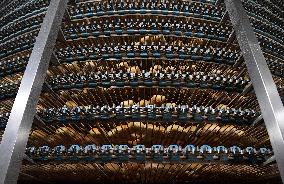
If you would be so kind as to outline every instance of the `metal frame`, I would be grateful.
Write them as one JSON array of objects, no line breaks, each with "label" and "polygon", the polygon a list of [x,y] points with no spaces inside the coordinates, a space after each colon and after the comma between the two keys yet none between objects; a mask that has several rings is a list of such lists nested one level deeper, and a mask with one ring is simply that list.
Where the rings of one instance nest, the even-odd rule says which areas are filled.
[{"label": "metal frame", "polygon": [[278,166],[283,182],[284,182],[284,142],[283,138],[284,134],[284,108],[276,86],[273,80],[272,75],[269,69],[262,51],[255,34],[253,28],[250,23],[249,18],[242,4],[242,0],[225,0],[226,8],[229,14],[232,23],[235,30],[238,42],[243,54],[244,59],[256,94],[270,139]]},{"label": "metal frame", "polygon": [[[46,74],[60,26],[67,4],[67,0],[51,0],[49,7],[35,44],[25,72],[17,95],[9,119],[0,147],[0,184],[12,183],[11,184],[17,183],[17,179],[20,171],[22,159],[24,158],[26,145],[36,111],[36,107]],[[262,113],[270,138],[281,175],[284,182],[284,159],[281,158],[284,153],[284,143],[283,139],[284,131],[284,108],[272,77],[254,32],[250,24],[249,19],[242,5],[241,0],[225,0],[226,8],[228,12],[235,30],[239,44],[243,54]],[[220,4],[221,0],[217,0],[216,5]]]},{"label": "metal frame", "polygon": [[45,78],[58,33],[67,4],[68,0],[51,0],[51,1],[35,43],[19,89],[13,105],[9,119],[2,140],[0,147],[0,184],[16,184],[20,172],[21,164],[25,154],[25,150],[31,128],[36,111],[36,107]]}]

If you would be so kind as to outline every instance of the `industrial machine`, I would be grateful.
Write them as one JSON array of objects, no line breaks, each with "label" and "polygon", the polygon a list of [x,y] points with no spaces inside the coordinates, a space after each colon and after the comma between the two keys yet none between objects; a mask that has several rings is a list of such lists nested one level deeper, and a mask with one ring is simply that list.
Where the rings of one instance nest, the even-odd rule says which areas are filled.
[{"label": "industrial machine", "polygon": [[[23,162],[18,183],[195,183],[239,183],[281,183],[279,172],[274,162],[266,164],[267,160],[273,156],[273,150],[263,120],[259,119],[261,113],[244,60],[232,25],[223,2],[214,0],[75,0],[69,2],[61,26],[43,88],[26,150],[27,158]],[[5,130],[11,109],[43,19],[49,5],[49,0],[15,0],[2,4],[0,14],[0,138]],[[244,5],[280,94],[283,98],[284,56],[284,6],[282,0],[243,0]]]}]

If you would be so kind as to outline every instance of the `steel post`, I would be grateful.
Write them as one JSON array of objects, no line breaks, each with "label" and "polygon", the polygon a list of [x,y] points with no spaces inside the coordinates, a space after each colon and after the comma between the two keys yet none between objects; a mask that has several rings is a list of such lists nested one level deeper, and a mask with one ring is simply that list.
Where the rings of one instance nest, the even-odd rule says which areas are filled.
[{"label": "steel post", "polygon": [[16,97],[12,109],[2,140],[0,147],[0,184],[16,184],[19,174],[23,158],[25,154],[25,149],[35,114],[36,114],[36,107],[45,78],[49,64],[49,63],[57,37],[58,33],[67,4],[68,0],[51,0],[51,1],[37,37],[27,66],[25,71]]},{"label": "steel post", "polygon": [[272,75],[269,69],[262,51],[255,34],[253,28],[250,23],[249,18],[242,4],[242,0],[225,0],[226,8],[229,13],[230,18],[233,26],[235,30],[238,42],[243,54],[244,59],[258,100],[261,110],[274,152],[280,173],[283,181],[284,177],[284,142],[283,138],[284,132],[284,108],[282,103],[276,86],[273,80]]}]

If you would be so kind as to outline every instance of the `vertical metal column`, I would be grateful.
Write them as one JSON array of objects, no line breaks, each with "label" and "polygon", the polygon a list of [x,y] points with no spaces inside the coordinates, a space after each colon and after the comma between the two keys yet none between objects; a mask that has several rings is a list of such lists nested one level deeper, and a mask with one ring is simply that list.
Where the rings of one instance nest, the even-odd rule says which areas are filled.
[{"label": "vertical metal column", "polygon": [[280,173],[283,181],[284,181],[284,142],[283,138],[284,132],[284,108],[282,103],[276,86],[273,80],[271,73],[269,69],[262,51],[255,34],[253,28],[250,23],[249,18],[242,4],[241,0],[225,0],[226,8],[229,13],[231,21],[234,27],[239,44],[243,54],[244,59],[246,63],[247,67],[261,110],[274,152]]},{"label": "vertical metal column", "polygon": [[25,149],[35,114],[36,114],[36,107],[45,78],[57,36],[67,4],[68,0],[51,0],[51,1],[35,43],[27,66],[19,88],[18,93],[15,99],[5,132],[4,133],[0,147],[0,184],[16,184],[21,166],[22,160],[25,153]]}]

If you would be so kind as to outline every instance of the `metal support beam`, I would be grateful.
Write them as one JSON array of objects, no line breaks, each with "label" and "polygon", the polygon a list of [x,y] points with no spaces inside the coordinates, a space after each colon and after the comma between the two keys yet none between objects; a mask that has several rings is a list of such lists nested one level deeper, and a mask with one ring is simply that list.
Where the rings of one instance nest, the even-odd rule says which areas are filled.
[{"label": "metal support beam", "polygon": [[38,35],[31,55],[27,66],[19,89],[13,105],[6,129],[4,133],[0,147],[0,184],[16,184],[19,174],[23,158],[25,154],[25,149],[35,114],[36,114],[36,107],[45,78],[53,50],[64,13],[67,6],[68,0],[51,0],[50,4]]},{"label": "metal support beam", "polygon": [[274,152],[280,173],[283,181],[284,181],[284,142],[283,138],[284,132],[284,108],[277,90],[277,88],[273,80],[272,75],[269,69],[262,51],[255,34],[253,28],[250,23],[249,19],[243,6],[241,0],[225,0],[226,8],[229,13],[231,21],[234,27],[236,34],[238,42],[242,51],[245,62],[247,66],[248,70],[261,110]]},{"label": "metal support beam", "polygon": [[34,160],[29,157],[29,155],[28,157],[25,153],[23,159],[28,161],[29,162],[33,164],[37,164],[33,161]]},{"label": "metal support beam", "polygon": [[252,126],[256,126],[260,124],[260,123],[263,119],[262,115],[261,115],[257,117],[252,124]]},{"label": "metal support beam", "polygon": [[52,66],[56,66],[60,65],[60,63],[57,57],[54,53],[52,53],[50,61],[50,64],[54,65]]},{"label": "metal support beam", "polygon": [[253,91],[253,87],[252,83],[249,83],[244,89],[242,93],[244,95],[249,93]]},{"label": "metal support beam", "polygon": [[226,47],[228,47],[234,42],[236,38],[235,36],[235,32],[233,29],[231,33],[229,36],[229,38],[228,38]]},{"label": "metal support beam", "polygon": [[223,25],[230,19],[229,15],[227,11],[226,10],[222,17],[220,22],[219,25]]},{"label": "metal support beam", "polygon": [[264,166],[267,165],[268,165],[276,161],[275,155],[272,156],[266,160],[263,164]]}]

